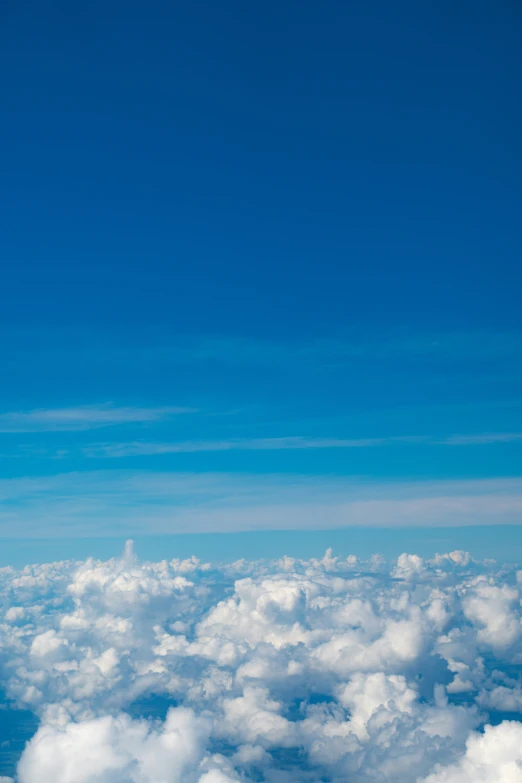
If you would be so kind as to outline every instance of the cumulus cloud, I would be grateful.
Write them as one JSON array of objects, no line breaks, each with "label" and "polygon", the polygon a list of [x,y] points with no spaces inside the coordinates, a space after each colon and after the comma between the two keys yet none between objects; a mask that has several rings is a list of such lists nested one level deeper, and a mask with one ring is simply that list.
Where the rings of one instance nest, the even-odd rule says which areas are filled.
[{"label": "cumulus cloud", "polygon": [[480,780],[484,783],[522,783],[522,723],[506,721],[495,727],[486,726],[483,734],[472,733],[466,744],[466,754],[456,764],[446,767],[439,767],[436,772],[430,775],[425,779],[424,783],[476,783]]},{"label": "cumulus cloud", "polygon": [[162,726],[152,727],[147,721],[130,719],[127,715],[107,716],[78,723],[69,723],[62,727],[42,726],[29,743],[22,757],[18,771],[20,783],[91,783],[104,781],[118,783],[177,783],[182,780],[188,782],[200,779],[198,768],[202,759],[204,745],[209,733],[209,722],[195,716],[192,710],[180,708],[170,710]]},{"label": "cumulus cloud", "polygon": [[222,783],[263,780],[273,783],[351,780],[355,783],[464,783],[481,780],[499,783],[519,783],[522,724],[517,722],[522,706],[521,650],[521,581],[514,567],[476,561],[466,552],[450,552],[428,561],[407,552],[390,564],[377,555],[366,561],[326,554],[306,561],[293,558],[212,565],[189,559],[140,564],[129,545],[121,557],[107,561],[63,562],[0,570],[0,675],[8,709],[30,709],[41,723],[23,752],[16,773],[16,783]]}]

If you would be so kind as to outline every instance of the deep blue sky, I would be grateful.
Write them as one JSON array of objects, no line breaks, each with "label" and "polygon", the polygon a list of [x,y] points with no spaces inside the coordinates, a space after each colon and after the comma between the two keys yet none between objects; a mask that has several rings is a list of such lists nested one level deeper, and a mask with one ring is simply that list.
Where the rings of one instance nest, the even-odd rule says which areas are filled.
[{"label": "deep blue sky", "polygon": [[[2,266],[0,414],[0,471],[6,483],[2,533],[50,534],[57,503],[66,503],[63,525],[70,535],[97,534],[96,518],[115,531],[114,496],[125,497],[121,481],[182,480],[222,474],[229,489],[220,500],[209,487],[164,502],[193,509],[204,498],[214,508],[240,504],[247,483],[250,510],[267,502],[255,483],[265,477],[273,504],[311,502],[309,497],[294,497],[287,481],[318,481],[314,502],[331,507],[339,479],[381,487],[397,481],[410,499],[412,482],[428,482],[425,497],[504,492],[488,521],[516,521],[522,502],[512,488],[458,482],[506,481],[520,474],[522,319],[521,307],[522,111],[520,98],[522,9],[517,2],[369,2],[187,3],[102,0],[85,3],[8,0],[0,9]],[[468,509],[444,511],[445,523],[471,521],[475,512]],[[159,502],[154,488],[143,497],[127,496],[131,507]],[[100,505],[77,511],[85,492]],[[416,524],[429,524],[425,506],[417,510]],[[142,517],[130,533],[155,527]],[[315,526],[341,524],[326,513]],[[272,511],[265,511],[259,526],[271,526]],[[434,488],[437,481],[453,482],[454,490]]]}]

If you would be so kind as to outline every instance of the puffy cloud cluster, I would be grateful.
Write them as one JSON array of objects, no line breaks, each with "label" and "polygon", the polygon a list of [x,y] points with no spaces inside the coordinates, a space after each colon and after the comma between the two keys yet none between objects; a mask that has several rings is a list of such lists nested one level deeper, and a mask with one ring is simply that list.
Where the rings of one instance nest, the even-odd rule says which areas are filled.
[{"label": "puffy cloud cluster", "polygon": [[57,783],[89,783],[93,781],[145,783],[177,783],[181,782],[224,783],[238,779],[224,757],[204,757],[204,748],[210,736],[211,720],[196,717],[192,709],[179,708],[170,710],[162,726],[152,727],[148,721],[131,719],[128,715],[107,716],[75,723],[68,723],[62,727],[43,726],[28,745],[19,765],[18,772],[20,783],[42,780]]},{"label": "puffy cloud cluster", "polygon": [[439,768],[425,779],[424,783],[476,783],[480,781],[487,783],[522,783],[522,726],[521,722],[507,721],[496,727],[490,725],[486,726],[483,734],[473,733],[469,738],[466,744],[466,752],[463,758],[451,766]]},{"label": "puffy cloud cluster", "polygon": [[219,783],[265,780],[269,783],[305,783],[319,780],[361,783],[522,783],[522,673],[521,571],[491,562],[476,563],[467,553],[455,552],[428,560],[405,553],[390,565],[377,555],[365,562],[334,557],[330,550],[321,558],[304,561],[286,557],[276,562],[241,562],[217,567],[191,560],[139,564],[129,545],[121,558],[107,561],[63,562],[0,571],[0,658],[2,685],[10,709],[30,709],[41,723],[21,756],[16,774],[19,783]]}]

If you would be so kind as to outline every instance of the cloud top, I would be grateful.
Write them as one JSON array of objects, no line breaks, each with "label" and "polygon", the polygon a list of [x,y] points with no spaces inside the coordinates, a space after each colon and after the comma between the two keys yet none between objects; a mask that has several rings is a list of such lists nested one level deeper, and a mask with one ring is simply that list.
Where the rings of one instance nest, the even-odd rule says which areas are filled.
[{"label": "cloud top", "polygon": [[[362,563],[354,556],[338,559],[330,549],[321,557],[303,560],[287,556],[277,561],[243,561],[217,566],[192,559],[139,563],[129,543],[121,557],[107,561],[62,562],[0,570],[0,674],[9,709],[28,708],[37,714],[41,725],[24,750],[16,773],[19,783],[219,783],[265,780],[274,783],[351,780],[360,783],[385,780],[389,783],[516,783],[520,780],[522,683],[520,676],[522,571],[492,562],[476,562],[468,553],[456,551],[427,560],[407,552],[390,564],[377,555]],[[159,713],[146,707],[159,703]]]}]

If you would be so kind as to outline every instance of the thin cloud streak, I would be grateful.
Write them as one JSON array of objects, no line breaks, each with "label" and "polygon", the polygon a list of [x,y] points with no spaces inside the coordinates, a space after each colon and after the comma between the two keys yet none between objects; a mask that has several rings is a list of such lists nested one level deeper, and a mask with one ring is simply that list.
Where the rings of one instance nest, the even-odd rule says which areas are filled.
[{"label": "thin cloud streak", "polygon": [[328,438],[309,438],[297,436],[283,437],[244,439],[235,439],[216,441],[188,441],[169,443],[147,443],[143,442],[99,444],[87,447],[83,451],[86,456],[95,457],[119,457],[157,455],[175,453],[218,452],[222,451],[295,450],[341,448],[361,448],[385,445],[389,443],[419,441],[418,436],[401,436],[389,438],[344,439]]},{"label": "thin cloud streak", "polygon": [[394,335],[380,333],[347,335],[344,339],[323,339],[296,341],[275,341],[245,338],[218,338],[204,335],[168,340],[147,346],[147,351],[152,350],[155,359],[163,358],[171,362],[191,362],[196,361],[272,365],[292,363],[335,364],[371,359],[399,359],[403,357],[438,358],[447,360],[464,359],[504,358],[519,355],[522,350],[522,332],[492,332],[487,330],[439,332],[412,335],[398,329]]},{"label": "thin cloud streak", "polygon": [[368,481],[356,478],[294,475],[287,476],[214,473],[159,473],[109,470],[78,473],[67,473],[44,477],[0,480],[0,499],[4,502],[0,515],[0,537],[37,537],[42,538],[208,532],[226,532],[256,530],[312,530],[351,527],[436,527],[471,525],[522,524],[522,478],[511,479],[384,482]]},{"label": "thin cloud streak", "polygon": [[397,359],[412,357],[438,357],[442,360],[469,359],[482,361],[486,358],[509,359],[522,353],[522,334],[521,330],[495,331],[485,329],[471,330],[437,331],[413,334],[401,328],[391,332],[368,331],[348,333],[341,339],[273,340],[242,337],[218,337],[202,334],[189,336],[159,335],[153,331],[132,334],[130,342],[91,330],[60,333],[52,331],[21,330],[14,335],[15,345],[2,345],[3,353],[7,358],[23,355],[28,358],[44,353],[67,362],[78,356],[76,345],[81,340],[87,360],[122,362],[142,365],[145,360],[147,365],[210,362],[253,365],[278,365],[292,363],[316,363],[320,365],[371,359]]},{"label": "thin cloud streak", "polygon": [[138,456],[153,456],[165,454],[234,451],[293,450],[371,448],[399,444],[414,444],[460,446],[516,442],[522,441],[522,433],[483,433],[472,435],[453,435],[443,438],[435,438],[431,436],[397,436],[353,439],[331,438],[312,438],[295,436],[268,438],[234,439],[215,441],[185,441],[165,443],[153,442],[104,443],[88,446],[83,449],[84,456],[95,458],[118,458]]},{"label": "thin cloud streak", "polygon": [[121,407],[115,406],[111,403],[51,409],[38,409],[25,412],[14,411],[0,414],[0,432],[7,433],[62,431],[81,431],[119,424],[149,422],[158,422],[175,415],[197,412],[195,408],[169,406],[159,407]]},{"label": "thin cloud streak", "polygon": [[499,443],[506,443],[522,441],[522,433],[481,433],[483,434],[469,435],[457,435],[451,436],[442,441],[441,442],[447,445],[475,445]]}]

